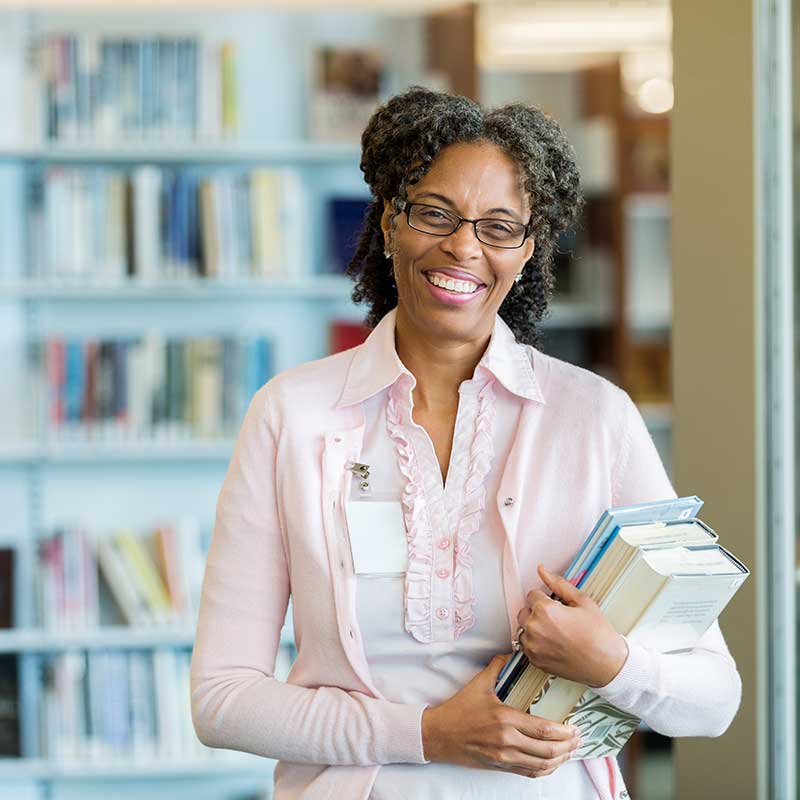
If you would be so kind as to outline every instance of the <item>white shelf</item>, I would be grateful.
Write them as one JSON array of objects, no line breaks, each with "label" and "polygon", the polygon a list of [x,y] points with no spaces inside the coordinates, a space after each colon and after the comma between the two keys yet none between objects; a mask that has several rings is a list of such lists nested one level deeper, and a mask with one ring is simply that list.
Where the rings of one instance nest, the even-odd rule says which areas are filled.
[{"label": "white shelf", "polygon": [[[0,281],[0,298],[42,300],[121,300],[238,300],[333,299],[349,301],[354,283],[348,276],[324,274],[292,279],[269,278],[244,280],[187,279],[146,282],[133,279],[126,281],[16,281]],[[550,305],[550,316],[542,322],[546,328],[606,326],[612,322],[609,310],[597,304],[578,302],[553,301]]]},{"label": "white shelf", "polygon": [[628,216],[636,219],[669,221],[671,217],[671,196],[667,193],[633,193],[627,195],[624,202],[625,212]]},{"label": "white shelf", "polygon": [[544,328],[583,327],[599,327],[606,326],[612,323],[610,310],[597,304],[578,302],[554,301],[549,304],[550,316],[543,321]]},{"label": "white shelf", "polygon": [[134,463],[163,462],[170,463],[186,461],[199,462],[214,462],[227,461],[233,453],[234,439],[223,439],[207,441],[141,442],[134,440],[109,443],[96,443],[80,442],[57,444],[18,443],[0,445],[0,465],[11,465],[31,463],[61,464],[100,463],[115,462]]},{"label": "white shelf", "polygon": [[[96,629],[67,631],[36,628],[19,628],[0,631],[0,653],[25,652],[37,653],[56,652],[73,649],[149,649],[165,646],[192,647],[196,633],[193,628],[186,627],[138,628],[120,625],[101,627]],[[281,644],[294,644],[291,624],[287,623],[281,634]]]},{"label": "white shelf", "polygon": [[313,299],[349,299],[353,284],[347,276],[320,275],[294,279],[269,278],[244,280],[198,279],[181,279],[147,282],[133,279],[126,281],[0,281],[0,297],[16,299],[51,300],[155,300],[159,299],[178,300],[236,300],[253,298],[258,300]]},{"label": "white shelf", "polygon": [[671,431],[673,422],[673,412],[672,405],[668,403],[642,403],[637,405],[650,432],[667,432]]},{"label": "white shelf", "polygon": [[254,164],[258,163],[297,164],[359,163],[360,147],[358,142],[296,140],[256,144],[190,141],[183,144],[172,144],[154,140],[142,142],[121,143],[117,142],[105,144],[101,142],[47,143],[31,147],[0,146],[0,161],[18,161],[73,164],[113,163],[118,164],[191,164],[195,163],[234,164]]},{"label": "white shelf", "polygon": [[139,759],[127,757],[118,760],[88,761],[60,761],[44,758],[0,758],[0,780],[14,780],[37,779],[53,780],[105,778],[129,779],[163,777],[188,777],[238,774],[243,775],[262,775],[266,778],[271,778],[276,761],[248,754],[226,755],[205,758],[181,759]]}]

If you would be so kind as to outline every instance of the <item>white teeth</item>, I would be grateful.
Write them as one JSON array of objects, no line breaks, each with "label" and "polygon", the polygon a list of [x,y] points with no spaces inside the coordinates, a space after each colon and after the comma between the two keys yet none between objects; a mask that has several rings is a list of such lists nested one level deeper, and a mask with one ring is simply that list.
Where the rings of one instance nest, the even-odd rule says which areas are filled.
[{"label": "white teeth", "polygon": [[440,277],[437,275],[428,273],[426,276],[429,282],[435,285],[457,293],[472,293],[478,288],[477,284],[471,282]]}]

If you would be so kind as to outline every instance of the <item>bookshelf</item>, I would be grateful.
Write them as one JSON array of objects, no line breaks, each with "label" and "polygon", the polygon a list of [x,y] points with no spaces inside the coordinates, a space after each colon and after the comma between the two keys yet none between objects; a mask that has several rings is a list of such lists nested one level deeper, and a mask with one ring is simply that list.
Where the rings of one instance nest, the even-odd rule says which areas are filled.
[{"label": "bookshelf", "polygon": [[[238,61],[238,135],[213,139],[202,135],[180,141],[80,138],[74,141],[52,141],[10,124],[0,134],[0,321],[6,380],[0,394],[6,413],[0,421],[0,497],[5,505],[0,547],[11,547],[15,555],[15,627],[0,631],[0,656],[17,659],[22,758],[0,759],[0,795],[24,799],[57,797],[69,800],[152,795],[191,800],[249,798],[270,787],[271,761],[213,750],[191,757],[174,752],[151,757],[42,757],[44,667],[79,654],[188,654],[194,641],[191,625],[129,626],[107,621],[95,628],[46,630],[40,623],[29,587],[36,583],[39,543],[58,526],[84,519],[98,534],[123,525],[138,532],[189,508],[206,527],[213,521],[215,502],[234,443],[230,436],[190,438],[165,435],[58,440],[43,435],[40,410],[31,404],[29,346],[53,336],[93,339],[137,336],[152,329],[163,336],[201,336],[213,333],[263,334],[275,342],[273,372],[326,354],[329,321],[364,316],[350,301],[350,280],[327,271],[326,205],[333,196],[365,198],[357,142],[307,139],[309,60],[313,48],[322,44],[378,46],[391,55],[387,68],[387,93],[427,80],[431,58],[423,45],[430,21],[422,11],[396,16],[375,12],[293,12],[285,10],[199,11],[190,15],[155,10],[146,17],[121,8],[112,13],[97,11],[0,12],[0,97],[12,108],[23,108],[31,89],[25,69],[31,37],[69,33],[128,41],[141,37],[197,37],[200,42],[235,42]],[[292,170],[306,201],[303,223],[306,233],[304,269],[292,274],[243,277],[189,275],[106,279],[72,275],[30,276],[26,192],[31,175],[52,170],[99,170],[126,177],[142,167],[198,177],[271,168]],[[555,301],[544,327],[558,338],[577,330],[592,333],[608,330],[615,310],[593,298]],[[285,677],[293,647],[290,625],[282,633],[282,660],[276,674]],[[663,428],[669,421],[663,410],[650,415]],[[436,29],[438,43],[451,26]]]}]

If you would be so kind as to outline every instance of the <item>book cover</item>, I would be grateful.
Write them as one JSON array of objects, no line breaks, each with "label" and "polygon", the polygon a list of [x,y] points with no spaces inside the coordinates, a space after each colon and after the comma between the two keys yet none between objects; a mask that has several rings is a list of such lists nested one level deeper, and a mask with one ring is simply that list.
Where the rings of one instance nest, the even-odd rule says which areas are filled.
[{"label": "book cover", "polygon": [[385,77],[384,56],[380,50],[373,48],[323,46],[315,50],[312,55],[310,103],[309,108],[309,136],[315,139],[340,139],[358,141],[371,115],[379,103],[382,85]]}]

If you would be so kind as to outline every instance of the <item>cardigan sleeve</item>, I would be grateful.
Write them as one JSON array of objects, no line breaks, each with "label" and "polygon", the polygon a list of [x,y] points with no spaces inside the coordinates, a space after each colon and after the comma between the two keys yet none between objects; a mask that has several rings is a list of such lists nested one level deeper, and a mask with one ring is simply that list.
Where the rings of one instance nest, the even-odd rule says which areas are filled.
[{"label": "cardigan sleeve", "polygon": [[370,765],[397,762],[424,763],[420,719],[426,704],[400,704],[331,686],[307,688],[277,680],[273,671],[290,593],[288,562],[279,520],[275,487],[277,442],[270,422],[266,386],[250,402],[217,503],[215,525],[205,570],[195,643],[191,661],[191,706],[193,725],[200,741],[210,747],[232,749],[297,763],[335,765]]},{"label": "cardigan sleeve", "polygon": [[[653,730],[668,736],[719,736],[728,728],[741,702],[742,680],[716,621],[690,651],[659,653],[627,640],[628,658],[617,676],[608,685],[593,690],[620,709],[638,716]],[[640,412],[627,394],[623,391],[624,425],[613,481],[613,505],[620,506],[663,499],[677,496],[671,484]]]}]

